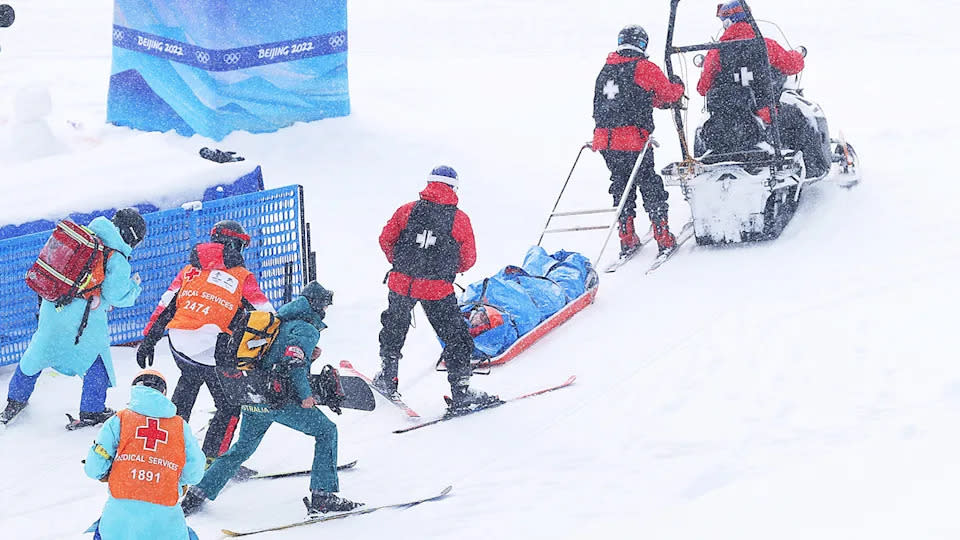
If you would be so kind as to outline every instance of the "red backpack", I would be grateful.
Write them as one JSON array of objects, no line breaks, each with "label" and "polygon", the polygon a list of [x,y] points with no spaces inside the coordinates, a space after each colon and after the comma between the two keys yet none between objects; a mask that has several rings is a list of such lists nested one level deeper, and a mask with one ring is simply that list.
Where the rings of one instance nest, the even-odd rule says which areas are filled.
[{"label": "red backpack", "polygon": [[53,302],[60,308],[77,298],[86,298],[90,302],[98,295],[105,277],[107,261],[113,250],[105,246],[99,238],[89,229],[67,220],[59,221],[54,231],[41,251],[37,260],[26,274],[26,282],[29,287],[44,299]]}]

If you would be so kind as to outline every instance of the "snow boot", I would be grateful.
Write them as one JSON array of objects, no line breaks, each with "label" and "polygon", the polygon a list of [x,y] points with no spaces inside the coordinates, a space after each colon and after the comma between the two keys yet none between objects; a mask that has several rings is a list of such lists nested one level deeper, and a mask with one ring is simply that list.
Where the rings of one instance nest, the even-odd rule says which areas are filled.
[{"label": "snow boot", "polygon": [[467,413],[478,409],[487,408],[504,403],[498,396],[488,394],[482,391],[472,389],[466,384],[451,385],[451,397],[447,399],[448,411],[446,413],[454,416]]},{"label": "snow boot", "polygon": [[76,419],[69,414],[66,415],[69,421],[65,428],[69,430],[74,430],[86,427],[95,426],[103,423],[116,414],[116,411],[109,408],[105,408],[100,412],[87,412],[81,411],[79,415],[79,419]]},{"label": "snow boot", "polygon": [[365,504],[342,498],[331,492],[312,492],[310,498],[304,497],[303,501],[307,509],[309,516],[317,516],[323,513],[334,512],[344,512],[352,510]]},{"label": "snow boot", "polygon": [[0,425],[6,425],[27,406],[27,402],[22,402],[8,398],[6,407],[0,414]]},{"label": "snow boot", "polygon": [[399,398],[398,385],[398,360],[388,357],[381,357],[382,366],[380,371],[376,374],[372,380],[371,386],[377,391],[387,396]]},{"label": "snow boot", "polygon": [[619,221],[619,234],[621,247],[620,256],[626,257],[634,253],[641,247],[639,238],[635,231],[634,224],[634,216],[622,216]]},{"label": "snow boot", "polygon": [[189,516],[201,510],[207,499],[203,491],[195,486],[191,486],[181,503],[181,507],[185,516]]},{"label": "snow boot", "polygon": [[676,238],[669,230],[667,219],[654,219],[652,222],[654,239],[657,241],[659,248],[659,254],[662,255],[676,248]]}]

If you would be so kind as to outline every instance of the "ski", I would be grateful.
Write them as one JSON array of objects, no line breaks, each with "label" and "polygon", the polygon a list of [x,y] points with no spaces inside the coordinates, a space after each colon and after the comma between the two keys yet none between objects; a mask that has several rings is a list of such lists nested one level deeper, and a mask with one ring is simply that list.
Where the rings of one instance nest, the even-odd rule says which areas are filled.
[{"label": "ski", "polygon": [[456,418],[466,416],[481,411],[498,407],[504,404],[536,396],[570,386],[576,381],[576,375],[571,375],[566,381],[560,384],[518,396],[492,403],[488,405],[456,413],[450,413],[449,411],[439,418],[412,426],[392,431],[396,434],[404,433],[439,423]]},{"label": "ski", "polygon": [[630,261],[641,251],[644,246],[651,242],[653,238],[652,229],[649,229],[647,233],[641,238],[639,243],[634,250],[624,255],[622,255],[615,261],[609,265],[604,270],[605,273],[613,273]]},{"label": "ski", "polygon": [[267,532],[283,530],[308,525],[360,515],[374,512],[378,510],[393,508],[402,509],[441,499],[451,492],[453,486],[447,486],[438,495],[400,503],[368,507],[361,507],[351,511],[325,515],[309,518],[303,521],[277,526],[246,531],[234,531],[226,529],[222,529],[222,533],[229,537],[236,537],[247,536]]},{"label": "ski", "polygon": [[[274,473],[263,473],[254,475],[243,480],[243,481],[265,479],[273,479],[302,476],[307,476],[311,474],[311,469]],[[351,469],[355,467],[357,463],[357,459],[353,461],[345,464],[337,466],[337,471],[343,471]]]},{"label": "ski", "polygon": [[657,257],[646,272],[646,274],[652,273],[676,254],[684,244],[694,236],[694,232],[693,222],[691,221],[684,225],[680,232],[676,236],[675,246],[671,249],[657,256]]},{"label": "ski", "polygon": [[340,369],[350,375],[360,378],[372,389],[384,397],[400,409],[405,412],[408,417],[415,419],[420,418],[420,415],[406,404],[397,396],[393,396],[383,393],[372,384],[372,379],[356,370],[349,361],[343,359],[340,363]]}]

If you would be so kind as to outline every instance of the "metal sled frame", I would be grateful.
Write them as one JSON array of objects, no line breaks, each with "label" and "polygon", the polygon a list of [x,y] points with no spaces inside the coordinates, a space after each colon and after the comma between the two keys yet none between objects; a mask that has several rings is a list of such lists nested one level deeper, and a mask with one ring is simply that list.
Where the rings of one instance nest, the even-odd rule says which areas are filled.
[{"label": "metal sled frame", "polygon": [[[628,197],[634,188],[639,169],[649,148],[654,147],[659,147],[659,143],[652,137],[649,137],[642,150],[635,164],[619,205],[614,208],[591,209],[562,212],[556,212],[575,170],[584,151],[592,147],[591,143],[587,143],[582,146],[549,215],[537,245],[541,245],[546,234],[552,234],[598,230],[608,230],[605,240],[596,258],[595,265],[599,264],[617,227]],[[610,225],[585,226],[562,228],[550,228],[553,219],[559,217],[569,217],[589,215],[604,215],[606,214],[614,214],[614,219]]]}]

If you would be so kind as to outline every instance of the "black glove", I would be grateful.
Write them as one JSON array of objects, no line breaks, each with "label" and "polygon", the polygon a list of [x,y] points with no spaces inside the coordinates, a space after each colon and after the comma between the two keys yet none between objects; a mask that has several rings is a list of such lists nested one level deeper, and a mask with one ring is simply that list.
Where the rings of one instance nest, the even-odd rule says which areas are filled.
[{"label": "black glove", "polygon": [[330,410],[339,415],[343,413],[339,405],[345,400],[345,395],[340,380],[338,371],[332,365],[325,365],[317,379],[317,383],[314,387],[314,391],[318,394],[317,398],[320,403],[327,406]]},{"label": "black glove", "polygon": [[685,86],[684,82],[680,76],[676,74],[675,74],[669,77],[669,79],[671,83],[675,84],[679,84]]},{"label": "black glove", "polygon": [[199,151],[201,157],[219,163],[225,163],[246,160],[241,156],[236,156],[236,152],[230,151],[225,152],[218,149],[212,149],[205,147]]},{"label": "black glove", "polygon": [[153,366],[154,359],[155,347],[156,343],[145,340],[145,341],[141,343],[137,350],[136,356],[137,362],[141,369],[145,369],[149,366]]}]

